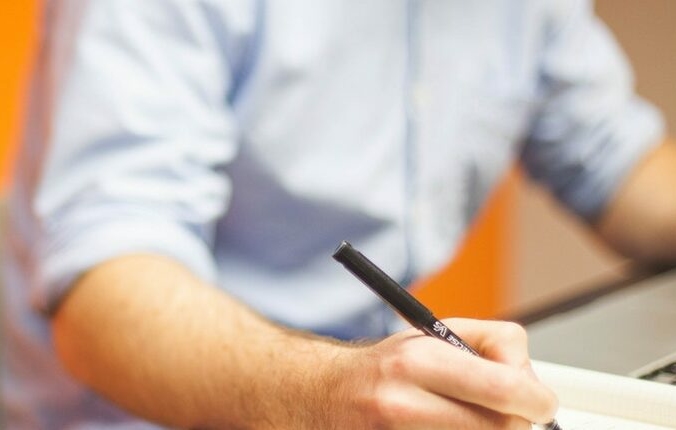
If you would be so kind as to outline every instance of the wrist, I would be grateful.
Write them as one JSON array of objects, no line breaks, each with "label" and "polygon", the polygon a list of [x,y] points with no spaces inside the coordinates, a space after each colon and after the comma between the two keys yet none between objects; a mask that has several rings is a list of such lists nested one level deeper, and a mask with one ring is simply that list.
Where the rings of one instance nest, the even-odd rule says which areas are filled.
[{"label": "wrist", "polygon": [[298,354],[289,354],[290,360],[294,360],[293,355],[299,361],[291,364],[296,368],[295,375],[291,372],[288,378],[282,376],[279,390],[288,398],[289,428],[300,429],[337,429],[350,428],[356,417],[355,403],[354,399],[360,382],[357,373],[360,347],[344,342],[339,342],[332,339],[312,336],[304,339],[295,347]]},{"label": "wrist", "polygon": [[[242,385],[241,389],[236,389],[240,396],[230,399],[217,396],[208,409],[217,414],[209,419],[207,427],[222,428],[243,428],[270,429],[285,428],[303,430],[346,428],[340,424],[345,422],[344,416],[349,409],[350,389],[354,346],[348,343],[297,331],[289,330],[275,326],[268,326],[269,330],[266,335],[251,340],[257,344],[254,348],[257,352],[255,356],[240,356],[238,370],[230,374],[231,378],[222,378],[218,384]],[[238,410],[237,418],[233,420],[232,409]],[[223,402],[229,402],[224,408]]]}]

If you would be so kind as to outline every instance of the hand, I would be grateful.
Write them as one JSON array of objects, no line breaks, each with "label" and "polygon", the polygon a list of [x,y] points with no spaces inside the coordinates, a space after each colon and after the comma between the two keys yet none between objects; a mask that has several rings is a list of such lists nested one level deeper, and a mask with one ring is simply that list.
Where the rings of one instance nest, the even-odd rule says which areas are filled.
[{"label": "hand", "polygon": [[479,352],[481,357],[473,356],[439,340],[425,335],[413,328],[394,335],[378,343],[355,350],[356,356],[353,366],[352,383],[341,394],[348,397],[348,408],[345,412],[351,429],[516,429],[530,430],[532,422],[549,422],[557,409],[557,401],[552,391],[536,380],[530,365],[525,331],[515,323],[462,319],[448,319],[446,324]]}]

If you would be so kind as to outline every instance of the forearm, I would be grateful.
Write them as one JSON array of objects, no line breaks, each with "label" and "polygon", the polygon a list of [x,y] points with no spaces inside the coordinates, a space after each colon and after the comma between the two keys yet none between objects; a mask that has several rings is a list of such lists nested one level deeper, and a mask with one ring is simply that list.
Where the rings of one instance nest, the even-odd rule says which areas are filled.
[{"label": "forearm", "polygon": [[552,418],[556,405],[555,396],[526,372],[529,363],[524,333],[509,324],[468,320],[451,323],[486,359],[476,357],[413,329],[398,333],[379,342],[355,346],[277,327],[216,289],[200,282],[179,264],[158,256],[139,255],[122,257],[96,267],[78,281],[53,318],[55,343],[61,360],[74,377],[132,413],[171,427],[190,428],[320,429],[463,428],[530,428],[529,422],[545,422]]},{"label": "forearm", "polygon": [[[95,268],[79,280],[54,317],[53,324],[56,346],[61,360],[75,377],[114,402],[136,414],[167,425],[182,427],[273,428],[285,420],[287,428],[302,428],[294,420],[316,421],[330,402],[318,387],[335,385],[330,376],[340,371],[331,368],[350,348],[318,338],[310,338],[275,326],[218,290],[202,283],[177,263],[161,257],[137,255],[119,258]],[[299,416],[304,410],[317,416]]]},{"label": "forearm", "polygon": [[648,263],[669,264],[676,264],[676,142],[667,141],[647,156],[630,174],[627,181],[622,185],[595,227],[602,237],[619,252],[631,258]]}]

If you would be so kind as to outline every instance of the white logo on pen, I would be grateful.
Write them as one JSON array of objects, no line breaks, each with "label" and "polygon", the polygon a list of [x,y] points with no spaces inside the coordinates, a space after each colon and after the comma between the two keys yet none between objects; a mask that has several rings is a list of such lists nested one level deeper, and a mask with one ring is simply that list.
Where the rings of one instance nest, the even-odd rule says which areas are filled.
[{"label": "white logo on pen", "polygon": [[433,324],[433,329],[434,331],[439,333],[442,337],[445,337],[446,335],[447,330],[448,330],[446,326],[444,326],[441,322],[437,321]]}]

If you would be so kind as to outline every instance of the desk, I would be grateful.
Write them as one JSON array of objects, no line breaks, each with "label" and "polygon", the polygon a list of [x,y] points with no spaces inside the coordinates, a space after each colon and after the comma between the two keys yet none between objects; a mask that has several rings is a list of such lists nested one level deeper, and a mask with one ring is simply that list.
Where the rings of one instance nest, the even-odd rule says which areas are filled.
[{"label": "desk", "polygon": [[605,372],[625,375],[676,350],[676,269],[644,279],[629,286],[602,296],[571,310],[549,316],[526,326],[529,336],[531,357],[535,359]]}]

